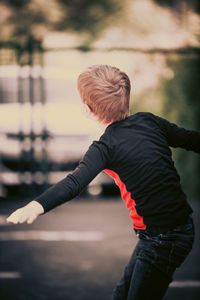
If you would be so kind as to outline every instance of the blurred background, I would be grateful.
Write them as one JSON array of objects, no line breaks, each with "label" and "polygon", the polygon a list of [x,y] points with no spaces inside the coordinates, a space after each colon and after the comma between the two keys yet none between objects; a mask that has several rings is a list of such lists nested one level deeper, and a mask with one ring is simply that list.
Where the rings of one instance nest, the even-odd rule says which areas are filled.
[{"label": "blurred background", "polygon": [[[73,170],[91,142],[101,134],[99,128],[84,117],[80,110],[80,101],[75,82],[80,72],[91,64],[110,64],[118,67],[127,72],[132,81],[131,112],[149,111],[167,118],[181,126],[196,130],[200,130],[199,73],[200,58],[199,15],[199,1],[174,0],[164,1],[138,0],[84,1],[53,0],[49,1],[28,0],[0,1],[0,158],[1,177],[0,182],[2,196],[21,194],[37,194],[49,184],[57,182],[68,171]],[[176,150],[175,161],[180,173],[185,191],[192,197],[198,197],[199,193],[200,159],[198,155]],[[90,188],[91,193],[101,193],[105,186],[111,183],[102,174],[96,182],[96,187]]]},{"label": "blurred background", "polygon": [[[81,113],[79,94],[76,87],[78,74],[90,65],[97,64],[108,64],[118,67],[129,75],[132,84],[131,101],[131,112],[150,111],[188,129],[200,130],[200,105],[199,94],[200,72],[200,2],[196,0],[74,0],[0,0],[0,178],[1,215],[5,216],[14,206],[18,207],[36,196],[48,187],[64,177],[75,168],[92,141],[101,135],[101,129]],[[194,202],[196,214],[199,212],[200,176],[200,158],[198,154],[175,148],[173,152],[175,164],[181,176],[182,185],[190,201]],[[88,204],[84,206],[87,224],[89,216],[88,210],[92,203],[94,210],[109,197],[111,204],[119,208],[119,191],[105,174],[101,172],[81,195]],[[9,296],[6,289],[4,299],[31,299],[30,295],[19,298],[15,295]],[[70,296],[66,299],[90,299],[88,295],[77,298]],[[54,212],[45,217],[50,224],[54,214]],[[44,296],[41,298],[34,296],[33,299],[51,299]],[[62,226],[72,227],[73,221]],[[123,221],[121,226],[126,227],[128,221]],[[61,208],[56,208],[57,215],[61,213]],[[7,228],[2,217],[3,229]],[[5,258],[4,268],[8,267]],[[60,296],[54,299],[65,299]]]}]

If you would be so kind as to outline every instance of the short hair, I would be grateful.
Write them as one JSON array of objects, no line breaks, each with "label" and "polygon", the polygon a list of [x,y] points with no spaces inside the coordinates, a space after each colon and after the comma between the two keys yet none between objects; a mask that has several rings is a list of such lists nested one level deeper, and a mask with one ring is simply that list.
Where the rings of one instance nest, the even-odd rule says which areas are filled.
[{"label": "short hair", "polygon": [[129,114],[130,91],[131,87],[130,80],[126,73],[122,72],[118,68],[106,65],[93,65],[88,68],[79,75],[78,80],[78,88],[81,98],[84,103],[88,105],[92,112],[97,118],[101,122],[107,124],[117,121],[119,121],[127,117]]}]

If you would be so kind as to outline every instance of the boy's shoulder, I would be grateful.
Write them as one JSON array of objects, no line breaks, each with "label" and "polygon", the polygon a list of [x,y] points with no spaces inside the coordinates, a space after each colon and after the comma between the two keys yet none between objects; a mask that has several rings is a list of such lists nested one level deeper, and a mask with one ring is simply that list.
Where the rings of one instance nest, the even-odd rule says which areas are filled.
[{"label": "boy's shoulder", "polygon": [[137,112],[135,113],[130,115],[124,119],[119,121],[114,122],[107,127],[101,137],[100,140],[105,140],[111,136],[116,131],[121,128],[126,128],[127,126],[125,125],[129,124],[133,124],[144,120],[144,121],[148,119],[155,120],[157,120],[157,116],[150,112]]},{"label": "boy's shoulder", "polygon": [[145,112],[138,112],[130,116],[144,117],[156,118],[157,116],[151,112],[147,112],[143,111]]},{"label": "boy's shoulder", "polygon": [[158,116],[150,112],[137,112],[135,113],[130,115],[124,119],[123,119],[119,121],[114,122],[109,125],[108,126],[105,130],[104,134],[108,135],[112,132],[117,128],[122,127],[128,123],[140,120],[151,119],[157,120],[158,118]]},{"label": "boy's shoulder", "polygon": [[159,124],[161,119],[162,119],[161,117],[151,112],[138,112],[130,116],[134,118],[135,116],[135,119],[145,120],[149,120],[154,122],[158,124]]},{"label": "boy's shoulder", "polygon": [[121,138],[124,139],[125,131],[123,130],[132,130],[132,128],[138,128],[146,130],[146,128],[154,128],[160,127],[159,117],[154,114],[150,112],[138,112],[128,116],[128,117],[120,121],[115,122],[109,125],[105,130],[103,134],[102,134],[97,142],[101,144],[103,144],[110,148],[114,147],[115,145],[119,143]]},{"label": "boy's shoulder", "polygon": [[120,121],[115,122],[108,126],[107,129],[108,131],[113,128],[116,127],[120,126],[122,124],[136,120],[143,119],[149,119],[147,118],[153,119],[157,119],[157,116],[154,114],[150,112],[137,112],[135,113],[130,115],[126,118]]}]

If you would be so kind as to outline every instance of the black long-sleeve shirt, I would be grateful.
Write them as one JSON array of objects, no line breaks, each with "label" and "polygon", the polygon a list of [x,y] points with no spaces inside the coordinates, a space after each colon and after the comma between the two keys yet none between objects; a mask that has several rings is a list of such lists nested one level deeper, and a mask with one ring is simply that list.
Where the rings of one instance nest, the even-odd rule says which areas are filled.
[{"label": "black long-sleeve shirt", "polygon": [[44,207],[44,213],[65,202],[70,200],[79,194],[96,176],[100,172],[104,170],[112,177],[114,178],[121,191],[122,197],[126,203],[128,209],[130,209],[130,216],[136,229],[145,229],[147,225],[170,226],[182,222],[192,211],[187,201],[180,184],[180,178],[174,165],[172,158],[172,154],[169,146],[182,148],[200,153],[200,132],[188,130],[181,128],[170,122],[151,113],[144,113],[140,112],[130,116],[123,120],[113,123],[107,127],[104,133],[99,140],[92,143],[88,150],[76,169],[69,175],[35,199]]}]

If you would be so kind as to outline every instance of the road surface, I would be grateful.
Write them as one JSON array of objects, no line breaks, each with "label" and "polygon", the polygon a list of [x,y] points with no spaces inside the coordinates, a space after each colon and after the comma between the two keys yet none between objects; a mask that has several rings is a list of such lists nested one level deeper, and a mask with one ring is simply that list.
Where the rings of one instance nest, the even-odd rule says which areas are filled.
[{"label": "road surface", "polygon": [[[10,225],[5,223],[5,218],[15,209],[23,205],[27,201],[23,200],[14,201],[9,199],[0,201],[0,300],[111,300],[112,290],[118,281],[129,258],[137,242],[137,238],[132,229],[131,221],[124,203],[119,198],[87,199],[79,198],[63,205],[38,218],[33,224]],[[200,294],[200,202],[190,202],[194,210],[194,217],[197,233],[194,247],[190,255],[179,270],[175,273],[174,281],[169,288],[164,300],[200,300]]]}]

